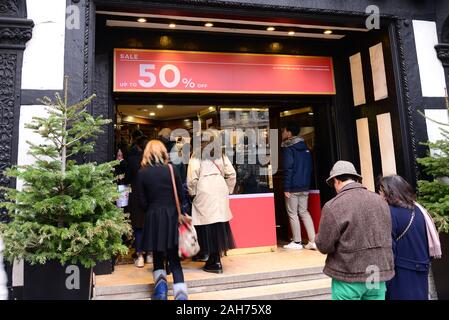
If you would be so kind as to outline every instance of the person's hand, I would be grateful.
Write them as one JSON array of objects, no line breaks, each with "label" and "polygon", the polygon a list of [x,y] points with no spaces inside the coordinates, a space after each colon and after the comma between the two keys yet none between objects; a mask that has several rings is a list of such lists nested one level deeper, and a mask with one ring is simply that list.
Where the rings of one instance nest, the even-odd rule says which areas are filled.
[{"label": "person's hand", "polygon": [[290,198],[291,197],[291,193],[289,192],[284,192],[286,198]]}]

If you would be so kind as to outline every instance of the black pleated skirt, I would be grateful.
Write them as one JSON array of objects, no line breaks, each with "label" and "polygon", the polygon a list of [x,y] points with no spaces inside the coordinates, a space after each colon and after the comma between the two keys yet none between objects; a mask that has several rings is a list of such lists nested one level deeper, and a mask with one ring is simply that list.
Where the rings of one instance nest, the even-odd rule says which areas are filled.
[{"label": "black pleated skirt", "polygon": [[149,209],[145,215],[143,250],[147,252],[153,251],[162,252],[166,252],[169,250],[173,250],[178,248],[179,235],[178,226],[178,215],[176,207],[159,207],[155,206],[154,209]]},{"label": "black pleated skirt", "polygon": [[218,253],[220,254],[228,250],[235,248],[235,243],[229,222],[220,222],[216,223],[207,225],[199,225],[195,226],[197,233],[199,244],[200,244],[201,252],[214,253]]}]

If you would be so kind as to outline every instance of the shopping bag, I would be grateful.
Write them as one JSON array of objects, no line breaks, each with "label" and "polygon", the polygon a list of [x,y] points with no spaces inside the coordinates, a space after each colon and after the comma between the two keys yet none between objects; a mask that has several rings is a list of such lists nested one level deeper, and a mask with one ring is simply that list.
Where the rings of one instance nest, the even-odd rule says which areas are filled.
[{"label": "shopping bag", "polygon": [[200,248],[195,228],[192,222],[192,217],[185,215],[181,215],[178,228],[179,232],[179,244],[178,251],[179,257],[184,258],[190,258],[196,255],[200,250]]},{"label": "shopping bag", "polygon": [[190,216],[181,213],[181,208],[178,195],[177,190],[173,168],[170,163],[169,166],[172,183],[175,201],[178,214],[178,228],[179,234],[178,249],[178,253],[181,258],[189,258],[195,256],[200,250],[199,241],[198,243],[197,234]]},{"label": "shopping bag", "polygon": [[122,208],[128,206],[129,202],[129,198],[130,188],[128,185],[118,185],[118,191],[120,194],[120,195],[116,202],[117,207]]}]

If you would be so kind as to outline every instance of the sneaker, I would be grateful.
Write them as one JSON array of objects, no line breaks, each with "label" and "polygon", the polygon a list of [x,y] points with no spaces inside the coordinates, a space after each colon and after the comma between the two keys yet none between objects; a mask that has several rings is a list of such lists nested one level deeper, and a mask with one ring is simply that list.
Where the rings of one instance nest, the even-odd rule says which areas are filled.
[{"label": "sneaker", "polygon": [[135,261],[135,266],[139,268],[145,267],[144,266],[144,259],[143,255],[140,254]]},{"label": "sneaker", "polygon": [[292,242],[287,245],[282,246],[286,249],[293,249],[298,250],[303,249],[303,248],[302,244],[298,243],[300,244],[294,242],[293,240]]},{"label": "sneaker", "polygon": [[305,249],[312,250],[317,250],[317,247],[315,243],[313,242],[308,242],[308,244],[304,246]]},{"label": "sneaker", "polygon": [[147,256],[146,254],[145,263],[149,264],[153,263],[153,258],[152,254],[148,254]]}]

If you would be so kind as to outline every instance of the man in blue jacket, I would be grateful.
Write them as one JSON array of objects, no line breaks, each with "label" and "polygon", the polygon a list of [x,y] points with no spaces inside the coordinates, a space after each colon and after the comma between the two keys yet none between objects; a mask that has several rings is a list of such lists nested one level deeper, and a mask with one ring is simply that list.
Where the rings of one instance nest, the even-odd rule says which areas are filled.
[{"label": "man in blue jacket", "polygon": [[[310,214],[308,210],[308,197],[312,171],[312,159],[310,151],[303,139],[299,137],[300,127],[295,123],[288,123],[282,130],[282,144],[284,171],[284,191],[286,203],[286,207],[293,236],[292,242],[283,247],[287,249],[307,249],[316,250],[314,225]],[[302,242],[301,232],[299,216],[303,222],[308,235],[309,243],[303,247]]]}]

